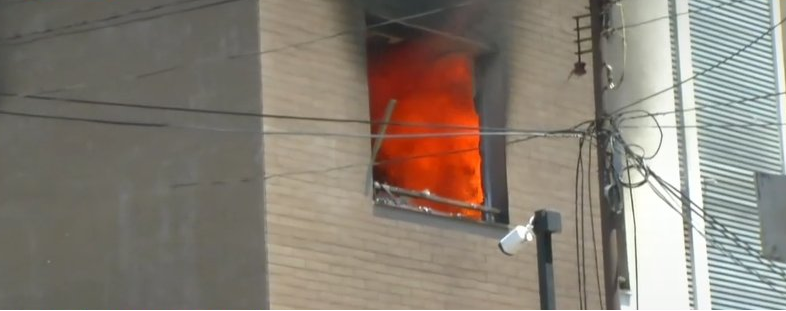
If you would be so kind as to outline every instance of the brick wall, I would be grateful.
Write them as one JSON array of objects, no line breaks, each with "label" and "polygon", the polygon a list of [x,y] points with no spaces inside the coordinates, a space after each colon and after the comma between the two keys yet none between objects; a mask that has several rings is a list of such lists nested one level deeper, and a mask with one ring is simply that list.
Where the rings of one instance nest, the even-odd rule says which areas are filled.
[{"label": "brick wall", "polygon": [[[0,118],[0,173],[0,238],[6,254],[0,262],[0,306],[8,308],[265,308],[350,308],[538,308],[538,294],[534,246],[513,258],[502,255],[495,244],[507,229],[375,207],[366,193],[366,164],[370,157],[370,140],[363,138],[291,136],[260,135],[171,129],[152,129],[4,116]],[[260,112],[260,96],[265,113],[360,119],[369,118],[362,34],[351,33],[259,55],[227,60],[228,55],[270,50],[362,26],[362,14],[347,0],[241,0],[193,10],[175,11],[213,1],[140,0],[136,1],[0,1],[0,33],[3,39],[133,11],[140,19],[73,33],[43,32],[24,44],[0,44],[0,90],[27,94],[70,86],[49,96],[217,110]],[[515,0],[509,26],[512,36],[509,123],[511,128],[552,129],[569,127],[594,115],[590,77],[566,79],[575,59],[571,15],[584,13],[585,2],[570,0]],[[577,143],[573,138],[534,140],[508,147],[508,183],[512,223],[523,223],[535,209],[549,207],[563,212],[564,231],[556,237],[555,256],[559,308],[578,308],[577,273],[573,218],[574,171]],[[1,98],[2,110],[63,116],[165,123],[184,127],[231,128],[244,130],[368,133],[369,125],[305,122],[100,107],[16,98]],[[587,234],[587,283],[591,307],[598,307],[592,240]],[[147,18],[137,10],[165,5],[161,17]],[[264,183],[258,178],[262,169],[268,177]]]},{"label": "brick wall", "polygon": [[[497,239],[508,230],[375,207],[366,192],[367,163],[370,158],[370,141],[365,138],[265,136],[266,199],[270,303],[271,308],[539,308],[535,248],[513,257],[503,256],[496,247]],[[361,27],[363,14],[347,0],[262,0],[260,21],[262,51],[307,41],[311,42],[261,55],[263,112],[270,113],[356,119],[368,119],[368,98],[362,35],[354,32],[321,40],[317,38]],[[516,0],[509,25],[512,34],[509,128],[556,129],[569,127],[594,115],[591,77],[567,78],[576,58],[572,16],[585,13],[586,2],[571,0]],[[559,308],[579,308],[574,217],[575,163],[579,144],[573,137],[533,140],[508,147],[508,183],[512,224],[525,222],[535,209],[550,207],[563,213],[564,232],[555,237],[555,259]],[[368,133],[369,125],[266,120],[264,130]],[[600,308],[588,211],[586,229],[586,267],[589,307]],[[595,201],[595,226],[599,232],[597,205]]]}]

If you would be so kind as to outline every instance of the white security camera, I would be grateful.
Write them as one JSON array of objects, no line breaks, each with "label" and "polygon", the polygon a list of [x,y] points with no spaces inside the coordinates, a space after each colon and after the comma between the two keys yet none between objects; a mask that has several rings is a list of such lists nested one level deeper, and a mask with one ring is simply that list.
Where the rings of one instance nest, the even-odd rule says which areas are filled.
[{"label": "white security camera", "polygon": [[530,242],[534,239],[533,227],[532,223],[533,219],[531,218],[529,222],[526,226],[518,225],[501,239],[498,244],[501,251],[505,254],[511,256],[517,252],[523,247],[525,243]]}]

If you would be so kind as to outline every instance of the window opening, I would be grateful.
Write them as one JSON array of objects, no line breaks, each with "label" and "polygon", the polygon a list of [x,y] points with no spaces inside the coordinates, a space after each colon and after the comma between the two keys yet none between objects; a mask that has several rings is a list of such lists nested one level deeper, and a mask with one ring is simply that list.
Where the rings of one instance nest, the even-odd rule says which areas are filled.
[{"label": "window opening", "polygon": [[[493,144],[484,143],[479,130],[484,126],[481,105],[486,104],[480,95],[484,94],[482,80],[489,68],[480,68],[494,51],[487,42],[472,37],[481,16],[478,7],[447,8],[440,13],[401,21],[400,17],[456,5],[454,1],[434,0],[418,2],[375,0],[367,11],[366,20],[367,25],[387,24],[382,27],[369,28],[367,35],[368,72],[372,133],[388,135],[417,134],[435,134],[430,137],[406,138],[388,137],[375,139],[372,143],[376,156],[373,175],[377,201],[391,206],[419,210],[445,216],[466,218],[478,221],[507,221],[507,210],[495,207],[487,200],[490,175],[485,171],[489,164],[484,162],[484,156]],[[445,136],[456,132],[467,133],[460,136]]]}]

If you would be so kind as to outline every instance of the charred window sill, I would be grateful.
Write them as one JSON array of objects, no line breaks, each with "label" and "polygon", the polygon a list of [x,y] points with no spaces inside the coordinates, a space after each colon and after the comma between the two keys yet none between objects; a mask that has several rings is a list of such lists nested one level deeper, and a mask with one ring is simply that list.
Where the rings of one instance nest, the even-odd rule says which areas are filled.
[{"label": "charred window sill", "polygon": [[393,201],[379,198],[374,200],[374,215],[380,217],[414,223],[425,226],[435,227],[443,229],[456,230],[465,233],[474,234],[494,239],[498,239],[507,233],[508,229],[508,225],[499,223],[479,221],[463,217],[457,217],[443,214],[434,211],[430,212],[424,209],[420,209],[404,205],[397,204]]}]

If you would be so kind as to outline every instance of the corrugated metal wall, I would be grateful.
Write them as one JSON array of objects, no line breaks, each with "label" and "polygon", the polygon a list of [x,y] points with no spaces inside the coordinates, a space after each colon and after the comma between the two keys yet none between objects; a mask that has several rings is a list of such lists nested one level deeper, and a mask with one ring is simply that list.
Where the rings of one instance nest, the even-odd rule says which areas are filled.
[{"label": "corrugated metal wall", "polygon": [[[756,207],[754,172],[781,173],[783,162],[780,129],[776,126],[716,126],[720,124],[780,123],[778,102],[775,97],[755,100],[721,107],[709,107],[777,91],[776,66],[773,35],[769,35],[724,65],[694,80],[697,107],[708,107],[697,111],[700,163],[703,182],[703,197],[706,214],[727,228],[739,240],[731,239],[709,220],[707,226],[711,296],[713,309],[786,309],[786,282],[775,269],[782,271],[786,266],[775,264],[760,258],[759,222]],[[691,16],[691,29],[692,59],[695,72],[702,72],[738,50],[766,31],[771,25],[772,12],[770,0],[747,0],[718,8],[707,14],[695,14]],[[718,5],[718,0],[690,0],[691,11]],[[728,253],[740,261],[735,261]]]}]

